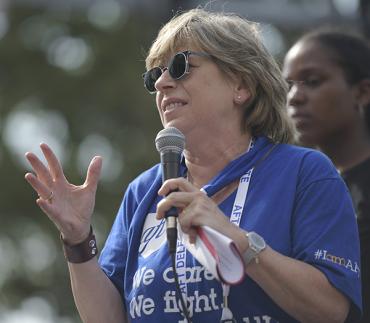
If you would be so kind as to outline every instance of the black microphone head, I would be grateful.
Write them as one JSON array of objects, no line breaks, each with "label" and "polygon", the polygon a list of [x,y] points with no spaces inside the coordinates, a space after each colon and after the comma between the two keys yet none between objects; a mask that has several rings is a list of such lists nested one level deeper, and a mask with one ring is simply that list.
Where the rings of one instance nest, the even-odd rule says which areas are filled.
[{"label": "black microphone head", "polygon": [[163,153],[167,151],[172,151],[181,154],[184,149],[185,145],[185,137],[181,131],[174,127],[167,127],[169,128],[162,129],[157,135],[155,140],[155,144],[158,152]]}]

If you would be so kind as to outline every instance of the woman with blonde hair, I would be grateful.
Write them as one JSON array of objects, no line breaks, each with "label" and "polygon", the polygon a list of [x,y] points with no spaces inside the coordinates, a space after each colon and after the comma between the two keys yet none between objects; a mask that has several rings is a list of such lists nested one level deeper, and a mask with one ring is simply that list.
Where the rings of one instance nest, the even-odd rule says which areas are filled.
[{"label": "woman with blonde hair", "polygon": [[[98,263],[91,226],[94,198],[102,161],[101,157],[95,157],[88,168],[86,183],[78,188],[68,183],[57,159],[46,144],[40,145],[48,163],[48,168],[32,153],[26,154],[37,176],[27,173],[26,178],[40,196],[36,202],[60,229],[70,272],[73,292],[80,315],[85,322],[340,322],[357,319],[361,312],[358,233],[350,198],[343,183],[330,161],[320,152],[289,145],[294,135],[285,108],[286,86],[277,65],[260,41],[257,25],[233,14],[211,13],[199,8],[175,16],[161,29],[149,52],[146,62],[147,71],[143,74],[145,89],[155,94],[158,112],[165,130],[175,130],[176,136],[186,138],[180,163],[179,176],[162,182],[164,168],[157,164],[130,183]],[[176,240],[171,264],[164,231],[165,222],[174,222],[173,209],[178,213],[178,227],[194,243],[198,237],[199,228],[206,226],[231,239],[244,262],[245,278],[233,287],[222,284],[185,248],[182,240]],[[176,272],[181,292],[176,293]]]}]

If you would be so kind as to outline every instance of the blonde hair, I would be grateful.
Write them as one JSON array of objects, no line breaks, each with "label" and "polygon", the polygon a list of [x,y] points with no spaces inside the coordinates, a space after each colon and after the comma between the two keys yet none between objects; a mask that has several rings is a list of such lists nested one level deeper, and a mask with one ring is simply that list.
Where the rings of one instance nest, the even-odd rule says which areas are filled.
[{"label": "blonde hair", "polygon": [[245,110],[243,124],[243,129],[249,129],[253,136],[265,135],[276,142],[288,143],[293,141],[294,128],[287,114],[286,105],[287,86],[281,74],[280,68],[261,42],[259,35],[258,24],[246,20],[234,14],[208,12],[202,9],[193,9],[177,15],[161,28],[157,37],[150,48],[146,61],[147,69],[160,65],[182,47],[192,45],[198,50],[206,52],[212,56],[219,67],[227,76],[235,75],[241,77],[251,93],[251,97],[245,105]]}]

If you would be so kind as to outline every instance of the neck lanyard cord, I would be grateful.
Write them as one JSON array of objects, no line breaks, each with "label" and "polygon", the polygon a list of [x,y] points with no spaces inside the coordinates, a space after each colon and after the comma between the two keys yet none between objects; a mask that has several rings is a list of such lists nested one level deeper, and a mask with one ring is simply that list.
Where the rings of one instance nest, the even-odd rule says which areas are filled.
[{"label": "neck lanyard cord", "polygon": [[[237,192],[235,201],[233,207],[234,211],[236,203],[244,208],[244,205],[248,191],[250,180],[253,170],[263,162],[270,154],[277,145],[275,142],[264,155],[256,161],[256,162],[246,174],[242,176],[239,182],[239,186]],[[182,309],[182,313],[186,322],[191,323],[191,322],[188,310],[184,300],[184,295],[187,300],[187,289],[185,281],[177,276],[186,277],[182,274],[178,275],[177,271],[183,271],[184,269],[180,270],[180,269],[175,259],[175,254],[171,256],[173,264],[173,270],[175,275],[176,287],[179,299],[181,303]],[[226,284],[222,284],[223,296],[223,307],[222,312],[221,323],[236,322],[231,311],[228,307],[228,298],[230,286]],[[176,254],[180,253],[184,255],[180,258],[186,262],[186,253],[185,249],[178,240],[178,246],[181,249],[176,251]],[[233,213],[230,217],[230,221],[239,226],[242,212],[237,213],[241,215],[237,218],[233,217]],[[253,140],[250,145],[249,150],[253,147]],[[243,180],[248,177],[247,181]],[[201,189],[203,191],[206,193],[205,190]]]}]

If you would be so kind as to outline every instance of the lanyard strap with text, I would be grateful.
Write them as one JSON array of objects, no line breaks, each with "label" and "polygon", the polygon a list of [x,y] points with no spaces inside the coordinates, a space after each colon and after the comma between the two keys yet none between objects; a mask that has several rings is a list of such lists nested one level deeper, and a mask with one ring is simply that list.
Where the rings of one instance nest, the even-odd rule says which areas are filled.
[{"label": "lanyard strap with text", "polygon": [[[253,166],[249,171],[240,178],[238,188],[232,210],[232,213],[230,217],[230,221],[239,227],[240,223],[246,199],[253,170]],[[180,288],[182,293],[185,297],[185,300],[187,300],[186,268],[186,249],[179,239],[177,242],[176,257],[176,270],[178,274]],[[222,283],[223,297],[223,307],[221,321],[225,323],[230,322],[235,322],[231,311],[228,306],[228,298],[230,286]],[[254,143],[252,139],[249,147],[248,151],[253,148]]]},{"label": "lanyard strap with text", "polygon": [[[265,154],[262,158],[258,160],[254,166],[244,175],[240,179],[238,188],[234,203],[232,210],[232,213],[230,217],[230,221],[239,227],[241,219],[249,188],[249,186],[253,170],[263,161],[264,161],[277,145],[275,143]],[[231,311],[228,307],[228,298],[230,286],[226,284],[222,284],[224,305],[223,308],[221,320],[221,323],[231,323],[236,322]]]},{"label": "lanyard strap with text", "polygon": [[[240,178],[240,179],[237,191],[230,218],[230,222],[234,223],[235,225],[239,226],[243,212],[244,206],[248,192],[251,176],[252,176],[253,168]],[[177,242],[176,257],[176,270],[178,274],[180,288],[182,293],[187,300],[186,268],[186,249],[179,239]],[[223,297],[223,308],[222,313],[221,322],[233,322],[233,316],[231,311],[228,307],[228,298],[230,286],[222,283]]]},{"label": "lanyard strap with text", "polygon": [[[230,222],[238,226],[240,225],[240,223],[246,199],[248,193],[251,176],[252,176],[253,168],[251,168],[247,173],[240,178],[239,184],[235,199],[232,210],[232,213],[230,217]],[[222,313],[221,322],[235,322],[233,315],[231,311],[228,306],[228,299],[230,287],[229,285],[222,283],[223,297],[223,308]]]}]

